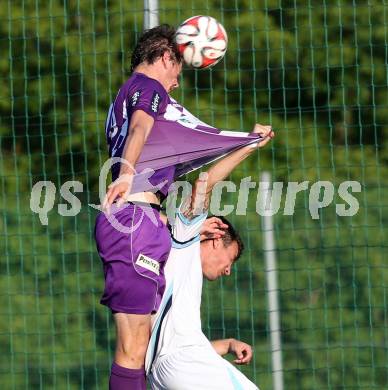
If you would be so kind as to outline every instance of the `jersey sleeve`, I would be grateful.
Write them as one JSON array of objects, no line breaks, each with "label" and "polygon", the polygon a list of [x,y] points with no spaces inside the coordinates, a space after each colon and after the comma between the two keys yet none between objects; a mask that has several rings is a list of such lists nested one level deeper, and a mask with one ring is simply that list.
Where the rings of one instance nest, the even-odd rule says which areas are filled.
[{"label": "jersey sleeve", "polygon": [[203,224],[207,217],[207,212],[199,215],[192,219],[187,219],[182,213],[180,209],[176,213],[174,224],[171,231],[172,235],[172,243],[173,247],[177,248],[181,248],[192,243],[194,241],[199,240],[200,236],[200,231]]},{"label": "jersey sleeve", "polygon": [[159,115],[164,113],[166,109],[168,102],[169,97],[167,93],[161,85],[156,81],[151,80],[147,80],[144,84],[135,89],[133,93],[128,96],[127,105],[128,114],[129,118],[136,110],[141,110],[145,112],[151,116],[155,119]]}]

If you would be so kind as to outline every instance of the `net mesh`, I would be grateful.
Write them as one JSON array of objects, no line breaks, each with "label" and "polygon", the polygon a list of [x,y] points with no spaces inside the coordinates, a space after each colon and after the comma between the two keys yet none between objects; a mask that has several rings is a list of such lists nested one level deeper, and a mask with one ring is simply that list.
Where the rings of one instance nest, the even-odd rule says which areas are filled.
[{"label": "net mesh", "polygon": [[[388,93],[388,9],[386,1],[365,1],[227,0],[189,1],[159,0],[160,21],[176,25],[188,17],[199,14],[215,16],[225,27],[229,36],[228,55],[213,69],[200,72],[185,69],[176,98],[201,119],[220,128],[250,130],[255,122],[271,124],[278,134],[271,145],[245,162],[231,176],[239,189],[242,179],[251,176],[256,183],[262,170],[271,172],[273,180],[284,184],[279,210],[274,216],[284,372],[287,389],[383,389],[388,387],[387,254],[387,201],[384,195],[387,177]],[[143,27],[143,1],[50,0],[46,1],[6,1],[0,8],[0,86],[0,152],[1,192],[0,246],[2,271],[0,277],[0,384],[5,388],[106,389],[114,344],[111,314],[98,303],[103,286],[102,268],[94,247],[93,236],[95,210],[87,205],[98,202],[98,173],[107,156],[103,128],[109,103],[129,73],[129,54]],[[236,337],[254,345],[254,362],[241,370],[262,388],[272,388],[271,348],[261,218],[256,211],[257,186],[249,192],[247,214],[229,216],[243,236],[247,250],[230,277],[205,285],[203,300],[203,326],[209,338]],[[48,180],[54,195],[46,226],[30,208],[31,187],[40,180]],[[354,194],[360,205],[358,213],[350,217],[339,217],[335,204],[347,204],[338,192],[343,181],[359,181],[362,191]],[[333,201],[311,218],[311,188],[318,180],[333,183]],[[74,216],[63,216],[70,207],[61,194],[61,185],[70,180],[82,182],[82,192],[77,193],[82,211]],[[297,194],[294,215],[284,215],[287,183],[306,181],[308,189]],[[224,192],[223,205],[237,204],[237,194]]]}]

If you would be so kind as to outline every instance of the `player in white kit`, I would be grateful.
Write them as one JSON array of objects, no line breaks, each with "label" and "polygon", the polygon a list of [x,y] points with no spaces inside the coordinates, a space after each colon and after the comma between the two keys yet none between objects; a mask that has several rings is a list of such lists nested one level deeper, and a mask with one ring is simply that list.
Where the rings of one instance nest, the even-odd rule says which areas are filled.
[{"label": "player in white kit", "polygon": [[[172,232],[172,248],[165,268],[166,288],[160,307],[155,319],[147,352],[145,366],[152,389],[185,390],[253,390],[259,388],[221,356],[229,352],[236,354],[235,364],[246,364],[251,360],[252,350],[249,345],[234,339],[220,340],[211,343],[202,331],[200,311],[203,276],[210,280],[214,280],[223,275],[230,275],[232,266],[241,254],[243,246],[240,238],[231,225],[224,219],[218,222],[216,218],[206,221],[210,194],[215,184],[223,179],[242,161],[253,151],[251,147],[246,147],[236,151],[210,168],[206,182],[197,179],[191,198],[186,200],[177,213]],[[268,132],[270,139],[274,133]],[[200,236],[203,231],[206,236]],[[211,233],[215,234],[208,238]]]},{"label": "player in white kit", "polygon": [[170,253],[165,272],[167,287],[153,329],[146,359],[146,368],[150,372],[149,379],[152,389],[185,390],[217,390],[257,389],[258,388],[231,364],[220,356],[217,352],[223,353],[236,352],[237,362],[241,364],[248,363],[252,355],[251,346],[236,340],[219,340],[212,345],[201,330],[200,310],[203,275],[210,280],[214,280],[223,275],[229,275],[233,263],[240,253],[241,244],[232,227],[228,226],[226,233],[222,238],[200,241],[200,231],[206,218],[206,213],[189,221],[179,212],[173,231],[173,248]]}]

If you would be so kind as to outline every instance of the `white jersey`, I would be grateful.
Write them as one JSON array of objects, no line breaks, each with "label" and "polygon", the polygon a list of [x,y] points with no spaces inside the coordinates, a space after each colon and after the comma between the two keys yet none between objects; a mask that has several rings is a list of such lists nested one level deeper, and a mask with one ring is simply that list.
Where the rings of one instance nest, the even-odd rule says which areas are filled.
[{"label": "white jersey", "polygon": [[154,322],[146,357],[145,367],[152,389],[186,390],[209,389],[231,390],[238,389],[258,389],[245,376],[228,362],[216,353],[210,342],[202,331],[200,310],[203,278],[200,254],[200,239],[199,232],[206,217],[206,213],[191,220],[186,219],[182,214],[178,212],[172,232],[173,245],[165,268],[166,290]]},{"label": "white jersey", "polygon": [[166,289],[157,315],[154,324],[146,360],[146,367],[149,371],[150,360],[173,352],[182,347],[190,345],[209,345],[209,341],[202,332],[200,310],[203,279],[200,256],[200,238],[199,234],[202,224],[206,218],[206,213],[191,220],[186,219],[182,214],[178,212],[172,231],[172,248],[164,270],[166,281]]}]

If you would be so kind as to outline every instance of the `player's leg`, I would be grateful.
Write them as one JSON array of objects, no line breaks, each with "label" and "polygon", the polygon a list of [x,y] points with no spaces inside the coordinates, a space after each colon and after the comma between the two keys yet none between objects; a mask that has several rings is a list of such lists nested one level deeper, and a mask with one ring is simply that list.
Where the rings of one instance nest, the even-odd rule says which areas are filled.
[{"label": "player's leg", "polygon": [[[109,302],[110,308],[115,311],[114,316],[116,327],[116,348],[115,357],[112,367],[110,381],[110,390],[122,390],[126,389],[141,390],[146,389],[145,380],[144,360],[150,334],[150,327],[151,313],[154,309],[158,288],[154,280],[145,277],[136,273],[132,266],[124,262],[111,262],[108,268],[107,274],[118,273],[125,279],[126,283],[120,283],[120,278],[116,275],[112,280],[116,281],[115,288],[106,292],[105,296],[115,295]],[[112,285],[108,282],[107,286],[108,288]]]},{"label": "player's leg", "polygon": [[144,363],[144,358],[147,347],[150,334],[150,314],[146,315],[119,313],[115,313],[114,316],[116,327],[116,341],[115,362],[123,367],[132,368],[141,368]]},{"label": "player's leg", "polygon": [[115,313],[114,316],[116,327],[116,348],[114,361],[111,372],[109,387],[114,390],[129,389],[146,389],[145,383],[144,358],[149,338],[150,328],[150,314],[146,315],[135,314]]},{"label": "player's leg", "polygon": [[106,267],[107,281],[104,296],[104,303],[108,304],[114,313],[114,317],[116,328],[116,349],[114,361],[112,365],[109,390],[146,390],[144,363],[145,355],[149,339],[151,314],[154,308],[158,289],[154,281],[136,273],[131,264],[120,261],[111,261]]},{"label": "player's leg", "polygon": [[167,259],[171,243],[170,235],[167,229],[162,223],[155,211],[156,224],[138,207],[130,206],[117,212],[115,216],[122,226],[131,228],[130,233],[115,229],[106,216],[102,214],[98,219],[96,225],[96,239],[99,252],[104,264],[105,288],[101,303],[109,307],[114,314],[117,332],[117,345],[115,359],[112,365],[110,384],[110,390],[133,389],[145,389],[144,359],[150,332],[150,314],[156,310],[164,288],[163,264]]}]

